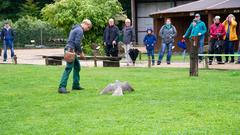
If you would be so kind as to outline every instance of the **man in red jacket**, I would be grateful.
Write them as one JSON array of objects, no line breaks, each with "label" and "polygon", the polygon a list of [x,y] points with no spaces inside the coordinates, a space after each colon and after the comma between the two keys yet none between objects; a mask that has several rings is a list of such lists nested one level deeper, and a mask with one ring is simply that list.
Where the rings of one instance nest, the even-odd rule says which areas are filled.
[{"label": "man in red jacket", "polygon": [[[211,25],[210,30],[210,39],[209,54],[221,54],[223,49],[223,37],[225,36],[226,32],[224,27],[222,23],[220,23],[220,16],[215,16],[214,20],[214,24]],[[216,57],[217,59],[217,63],[220,64],[225,64],[222,61],[222,57],[218,56]],[[209,57],[209,65],[212,65],[213,57]]]}]

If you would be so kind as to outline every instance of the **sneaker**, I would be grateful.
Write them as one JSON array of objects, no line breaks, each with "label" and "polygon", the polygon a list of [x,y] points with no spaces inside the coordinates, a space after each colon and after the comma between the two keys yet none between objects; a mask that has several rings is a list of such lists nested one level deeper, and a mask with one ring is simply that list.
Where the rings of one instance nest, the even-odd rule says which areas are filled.
[{"label": "sneaker", "polygon": [[159,61],[158,60],[157,65],[160,65],[162,63]]},{"label": "sneaker", "polygon": [[170,65],[171,64],[168,60],[167,64]]},{"label": "sneaker", "polygon": [[84,88],[79,86],[80,87],[72,87],[72,90],[84,90]]},{"label": "sneaker", "polygon": [[223,63],[228,63],[228,60],[227,60]]},{"label": "sneaker", "polygon": [[228,63],[234,63],[234,60],[232,60]]},{"label": "sneaker", "polygon": [[62,94],[66,94],[70,92],[65,89],[67,88],[62,87],[58,89],[58,92]]}]

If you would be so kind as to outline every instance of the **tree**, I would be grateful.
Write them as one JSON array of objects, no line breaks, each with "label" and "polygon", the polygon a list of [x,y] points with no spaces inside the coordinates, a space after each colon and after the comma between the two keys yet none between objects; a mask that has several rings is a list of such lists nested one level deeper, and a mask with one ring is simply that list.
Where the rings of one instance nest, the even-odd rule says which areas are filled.
[{"label": "tree", "polygon": [[131,0],[119,0],[120,4],[121,3],[124,10],[125,13],[126,11],[126,13],[129,19],[130,17],[131,19]]},{"label": "tree", "polygon": [[23,5],[22,3],[21,12],[19,14],[20,18],[22,16],[27,16],[27,15],[29,16],[33,16],[39,18],[40,16],[40,7],[37,6],[38,3],[36,3],[32,0],[26,0],[26,1]]},{"label": "tree", "polygon": [[17,15],[16,15],[20,10],[21,5],[23,2],[23,0],[15,0],[14,2],[10,0],[1,0],[0,3],[0,20],[7,19],[17,20]]},{"label": "tree", "polygon": [[102,39],[103,31],[106,25],[109,18],[113,17],[118,14],[123,14],[122,9],[123,11],[121,4],[117,0],[67,0],[59,0],[54,3],[48,5],[42,10],[43,18],[55,26],[57,26],[65,29],[66,33],[70,31],[72,25],[75,24],[80,23],[83,19],[87,18],[91,20],[93,24],[93,27],[91,31],[87,32],[85,37],[83,41],[83,44],[85,51],[90,51],[90,47],[89,46],[93,43],[103,44],[102,43]]},{"label": "tree", "polygon": [[[6,19],[10,19],[14,21],[18,20],[17,19],[22,17],[21,14],[22,10],[23,6],[24,5],[26,4],[28,0],[0,0],[0,20]],[[55,1],[53,0],[34,0],[34,2],[32,1],[33,5],[34,3],[35,5],[38,10],[38,16],[40,16],[40,14],[39,14],[42,8],[47,4],[53,3]],[[33,14],[32,13],[31,10],[27,13],[24,9],[23,11],[29,15]],[[30,6],[31,8],[31,3]],[[27,9],[29,9],[28,7]]]}]

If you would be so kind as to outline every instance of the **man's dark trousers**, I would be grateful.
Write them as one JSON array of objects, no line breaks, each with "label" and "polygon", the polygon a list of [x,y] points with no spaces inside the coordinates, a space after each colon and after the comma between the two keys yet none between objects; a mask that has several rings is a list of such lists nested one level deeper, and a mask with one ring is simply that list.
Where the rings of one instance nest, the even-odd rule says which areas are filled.
[{"label": "man's dark trousers", "polygon": [[118,57],[118,46],[116,45],[115,45],[110,44],[106,45],[106,56]]},{"label": "man's dark trousers", "polygon": [[[209,54],[222,54],[223,46],[223,40],[219,39],[220,40],[216,39],[211,39],[210,42],[209,50]],[[220,56],[215,57],[217,58],[217,62],[222,62],[222,57]],[[214,61],[213,60],[213,56],[210,56],[209,59],[210,62]]]},{"label": "man's dark trousers", "polygon": [[78,57],[76,56],[74,61],[72,63],[68,63],[68,61],[64,72],[65,73],[63,73],[59,87],[59,88],[63,87],[66,88],[68,79],[70,74],[72,70],[73,67],[73,83],[72,88],[76,88],[80,87],[79,80],[80,82],[80,77],[79,73],[81,69]]}]

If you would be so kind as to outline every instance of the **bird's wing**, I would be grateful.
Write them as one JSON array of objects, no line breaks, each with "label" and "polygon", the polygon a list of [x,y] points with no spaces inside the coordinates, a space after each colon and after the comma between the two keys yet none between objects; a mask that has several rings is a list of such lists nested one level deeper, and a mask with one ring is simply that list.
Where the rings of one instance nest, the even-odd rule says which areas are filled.
[{"label": "bird's wing", "polygon": [[128,92],[134,91],[133,87],[127,82],[126,82],[122,83],[121,87],[122,85],[122,90],[125,91],[130,91]]},{"label": "bird's wing", "polygon": [[112,84],[107,85],[103,90],[102,90],[100,94],[106,94],[110,92],[113,92],[114,90],[114,85]]}]

